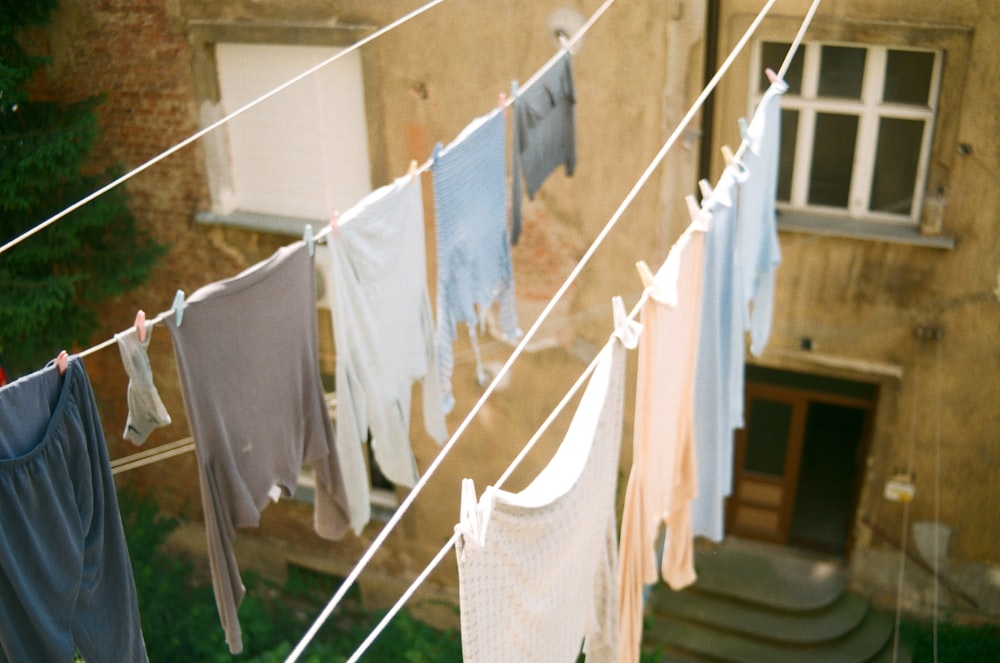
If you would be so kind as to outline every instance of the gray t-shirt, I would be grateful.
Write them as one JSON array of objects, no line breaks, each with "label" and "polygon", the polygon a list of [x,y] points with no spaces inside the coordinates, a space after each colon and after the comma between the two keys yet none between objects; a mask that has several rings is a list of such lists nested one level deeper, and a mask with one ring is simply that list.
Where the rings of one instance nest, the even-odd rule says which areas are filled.
[{"label": "gray t-shirt", "polygon": [[310,462],[316,473],[315,529],[323,538],[341,538],[348,526],[347,501],[335,446],[334,430],[327,410],[319,373],[313,259],[301,241],[279,249],[273,256],[234,277],[202,287],[187,300],[179,327],[173,314],[167,317],[184,394],[185,407],[196,446],[212,576],[218,610],[232,654],[242,652],[242,638],[236,610],[245,593],[232,546],[236,527],[257,527],[260,514],[276,491],[291,497],[303,462]]}]

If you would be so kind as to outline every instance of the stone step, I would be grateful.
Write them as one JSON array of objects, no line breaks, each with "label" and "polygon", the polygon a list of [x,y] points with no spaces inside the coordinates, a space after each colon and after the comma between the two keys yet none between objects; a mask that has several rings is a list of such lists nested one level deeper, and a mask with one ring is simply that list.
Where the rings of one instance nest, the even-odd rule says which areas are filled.
[{"label": "stone step", "polygon": [[795,644],[818,643],[836,639],[850,632],[861,623],[868,611],[868,601],[862,596],[847,592],[823,608],[807,611],[790,611],[761,608],[745,602],[729,600],[720,596],[690,590],[674,592],[664,585],[659,585],[653,592],[650,599],[653,614],[692,622],[762,639]]},{"label": "stone step", "polygon": [[725,545],[699,549],[696,554],[695,568],[698,578],[695,586],[700,592],[711,593],[778,610],[797,611],[810,611],[824,608],[838,600],[846,589],[846,574],[839,560],[794,554],[786,549],[750,542],[727,540]]},{"label": "stone step", "polygon": [[891,644],[892,622],[884,613],[869,611],[860,624],[849,633],[837,639],[818,644],[775,643],[691,622],[655,615],[645,632],[645,643],[650,646],[660,643],[676,649],[713,660],[741,663],[800,663],[804,661],[821,661],[825,663],[864,663],[882,652],[887,642]]}]

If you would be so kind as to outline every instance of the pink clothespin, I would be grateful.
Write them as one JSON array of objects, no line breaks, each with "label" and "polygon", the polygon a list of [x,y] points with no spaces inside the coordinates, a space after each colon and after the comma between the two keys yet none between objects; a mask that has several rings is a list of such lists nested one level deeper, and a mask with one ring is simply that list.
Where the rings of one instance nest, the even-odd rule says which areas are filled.
[{"label": "pink clothespin", "polygon": [[134,325],[140,342],[145,342],[146,334],[146,317],[144,311],[140,309],[136,315]]},{"label": "pink clothespin", "polygon": [[770,68],[765,68],[765,74],[772,85],[777,82],[778,78],[776,73]]},{"label": "pink clothespin", "polygon": [[507,95],[501,91],[498,96],[498,107],[503,111],[506,117],[507,111],[507,105],[506,103],[507,99]]},{"label": "pink clothespin", "polygon": [[339,211],[335,211],[331,217],[329,224],[330,225],[333,236],[336,237],[339,235]]},{"label": "pink clothespin", "polygon": [[68,364],[68,360],[69,354],[64,350],[60,351],[55,360],[55,364],[59,372],[59,375],[65,375],[67,368]]}]

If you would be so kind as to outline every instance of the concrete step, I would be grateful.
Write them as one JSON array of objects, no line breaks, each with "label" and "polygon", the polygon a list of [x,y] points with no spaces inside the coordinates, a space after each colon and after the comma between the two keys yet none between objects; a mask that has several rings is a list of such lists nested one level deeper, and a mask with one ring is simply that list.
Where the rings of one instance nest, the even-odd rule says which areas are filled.
[{"label": "concrete step", "polygon": [[891,638],[893,625],[891,619],[883,613],[869,611],[859,625],[847,634],[837,639],[815,644],[781,643],[759,639],[748,635],[654,614],[651,622],[645,632],[645,644],[654,646],[658,643],[711,660],[739,663],[800,663],[804,661],[821,661],[825,663],[865,663],[881,653]]},{"label": "concrete step", "polygon": [[691,590],[675,592],[660,584],[650,596],[650,607],[654,615],[687,621],[761,639],[794,644],[820,643],[841,637],[858,627],[868,612],[868,601],[862,596],[852,593],[845,593],[823,608],[806,611],[791,611],[762,608],[757,605]]},{"label": "concrete step", "polygon": [[714,594],[777,610],[796,611],[810,611],[825,608],[839,599],[846,589],[846,573],[840,560],[797,553],[786,548],[752,542],[728,539],[724,545],[697,549],[695,565],[698,578],[695,587],[701,592]]}]

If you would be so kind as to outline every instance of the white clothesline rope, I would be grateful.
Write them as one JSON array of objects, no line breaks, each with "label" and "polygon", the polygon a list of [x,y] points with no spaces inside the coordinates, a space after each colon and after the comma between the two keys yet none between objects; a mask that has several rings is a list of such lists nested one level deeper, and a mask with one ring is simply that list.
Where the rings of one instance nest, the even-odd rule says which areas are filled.
[{"label": "white clothesline rope", "polygon": [[[286,663],[292,663],[297,660],[322,626],[398,523],[421,491],[497,387],[543,323],[614,225],[625,209],[651,174],[655,166],[651,164],[615,215],[581,259],[566,280],[550,300],[514,349],[511,354],[475,404],[401,503],[323,609],[286,660]],[[596,19],[592,18],[566,43],[570,45],[583,36],[585,29],[589,29]],[[594,14],[599,17],[613,4],[615,0],[606,0]],[[661,161],[667,150],[661,150],[655,161]],[[675,142],[681,131],[676,131],[668,143]],[[693,114],[689,113],[688,122]],[[776,1],[769,0],[769,5]]]},{"label": "white clothesline rope", "polygon": [[[603,354],[611,347],[612,336],[606,343],[553,410],[540,426],[493,486],[500,489],[524,459],[546,432],[554,421],[562,412],[596,368]],[[435,556],[362,642],[346,663],[353,663],[359,659],[423,583],[427,579],[457,542],[457,531]],[[650,290],[646,289],[642,294],[638,302],[627,316],[627,320],[634,320],[648,298]]]},{"label": "white clothesline rope", "polygon": [[562,298],[657,168],[747,43],[777,0],[768,0],[755,19],[679,123],[572,271],[533,323],[484,392],[451,437],[445,444],[349,574],[342,583],[284,663],[295,663],[310,642],[394,528],[476,415],[518,358],[545,319]]},{"label": "white clothesline rope", "polygon": [[446,0],[431,0],[431,1],[356,42],[348,47],[269,91],[195,133],[54,215],[0,247],[0,255],[69,214],[125,182],[180,150],[196,141],[250,109],[314,73],[319,70],[432,8]]},{"label": "white clothesline rope", "polygon": [[[391,621],[456,544],[458,536],[457,531],[435,556],[362,642],[346,663],[356,663]],[[500,488],[532,449],[554,420],[564,409],[596,367],[600,357],[599,353],[532,437],[493,486]],[[806,16],[795,39],[791,45],[777,77],[781,81],[821,0],[815,0]],[[647,300],[650,291],[645,288],[640,299],[628,316],[628,320],[633,320]],[[601,351],[606,351],[610,342]]]},{"label": "white clothesline rope", "polygon": [[[307,71],[225,117],[171,149],[175,151],[203,136],[209,131],[298,81],[349,52],[374,39],[379,33],[373,34]],[[562,48],[531,76],[520,88],[522,92],[532,86],[576,44],[596,21],[616,0],[606,0],[570,39],[561,38]],[[115,344],[116,339],[112,337],[75,354],[81,358],[97,352]],[[383,33],[443,0],[436,0],[411,13],[378,32]],[[146,321],[148,325],[154,326],[176,311],[169,309]],[[315,233],[314,242],[319,240],[332,231],[332,224],[327,224]],[[429,157],[424,163],[419,165],[415,172],[419,173],[429,169],[433,162],[433,157]],[[154,159],[122,178],[121,182],[152,164]],[[113,186],[109,185],[104,189],[93,194],[94,199]],[[136,328],[131,327],[120,332],[125,334],[132,333]],[[506,98],[505,107],[514,103],[514,98]],[[11,243],[11,245],[26,238],[33,230]],[[154,160],[159,160],[169,155],[165,152]],[[86,200],[79,202],[77,206],[85,205]],[[0,254],[8,247],[0,247]],[[69,213],[73,209],[68,209],[62,214]],[[58,219],[52,218],[47,223]]]}]

